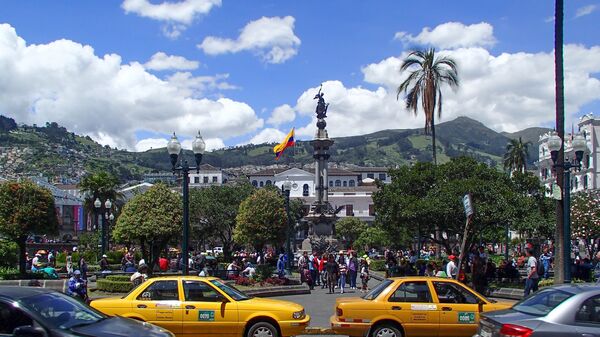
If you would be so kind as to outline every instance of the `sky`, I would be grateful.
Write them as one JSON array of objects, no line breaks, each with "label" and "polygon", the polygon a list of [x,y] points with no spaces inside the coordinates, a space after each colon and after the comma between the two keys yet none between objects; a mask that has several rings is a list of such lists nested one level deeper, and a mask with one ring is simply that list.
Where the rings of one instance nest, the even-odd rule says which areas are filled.
[{"label": "sky", "polygon": [[[294,1],[194,0],[176,1],[140,0],[40,1],[3,0],[0,12],[0,113],[26,125],[56,122],[77,134],[87,135],[104,145],[138,151],[165,146],[174,131],[186,149],[199,131],[209,150],[252,143],[279,142],[294,127],[297,139],[312,139],[315,131],[315,95],[322,83],[325,100],[330,103],[327,122],[330,137],[359,135],[386,129],[418,128],[425,126],[422,111],[415,115],[405,109],[402,94],[398,100],[396,89],[409,73],[400,73],[400,65],[411,50],[434,47],[438,55],[450,57],[457,61],[460,83],[458,90],[445,87],[441,123],[463,115],[476,119],[495,130],[511,132],[534,126],[553,127],[555,123],[554,88],[554,1],[525,0],[471,1],[405,1],[314,0]],[[592,112],[600,116],[600,0],[565,0],[564,37],[566,117],[567,133],[580,116]]]}]

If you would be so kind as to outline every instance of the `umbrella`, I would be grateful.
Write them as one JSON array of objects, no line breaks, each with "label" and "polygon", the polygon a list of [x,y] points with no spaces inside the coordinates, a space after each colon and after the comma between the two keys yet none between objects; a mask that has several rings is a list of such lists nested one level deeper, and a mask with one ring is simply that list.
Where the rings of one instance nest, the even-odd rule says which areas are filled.
[{"label": "umbrella", "polygon": [[43,255],[47,254],[46,250],[39,250],[35,253],[38,254]]}]

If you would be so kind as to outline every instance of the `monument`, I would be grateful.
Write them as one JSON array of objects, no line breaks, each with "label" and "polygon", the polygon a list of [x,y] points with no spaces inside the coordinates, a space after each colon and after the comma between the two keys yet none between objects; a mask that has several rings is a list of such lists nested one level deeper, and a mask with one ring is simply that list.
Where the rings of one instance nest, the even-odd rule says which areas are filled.
[{"label": "monument", "polygon": [[335,228],[334,224],[337,218],[336,214],[341,210],[341,206],[336,211],[328,201],[328,161],[330,157],[329,148],[334,144],[333,140],[329,139],[326,127],[326,123],[327,111],[329,104],[325,102],[321,87],[314,98],[318,100],[316,109],[317,121],[316,125],[317,129],[314,140],[310,141],[314,151],[313,157],[315,160],[315,190],[316,200],[312,203],[309,213],[304,217],[309,223],[309,230],[308,237],[302,244],[302,249],[307,251],[316,250],[322,253],[335,251],[337,247],[337,241],[334,237],[335,233]]}]

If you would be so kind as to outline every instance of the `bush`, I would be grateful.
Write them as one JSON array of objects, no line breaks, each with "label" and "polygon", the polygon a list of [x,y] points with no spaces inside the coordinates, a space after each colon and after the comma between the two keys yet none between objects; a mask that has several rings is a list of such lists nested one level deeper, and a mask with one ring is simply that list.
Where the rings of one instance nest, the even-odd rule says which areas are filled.
[{"label": "bush", "polygon": [[245,286],[252,286],[256,284],[256,281],[253,279],[246,277],[240,276],[234,277],[236,276],[232,277],[231,278],[236,281],[235,282],[236,285]]},{"label": "bush", "polygon": [[28,280],[30,279],[34,280],[47,278],[45,273],[28,272],[24,275],[20,275],[18,268],[10,268],[0,267],[0,280],[15,280],[24,279]]},{"label": "bush", "polygon": [[125,281],[120,281],[112,280],[107,278],[105,279],[98,279],[96,284],[98,290],[107,292],[118,293],[126,293],[132,290],[134,286],[129,280]]},{"label": "bush", "polygon": [[130,276],[128,275],[110,275],[110,274],[106,276],[105,279],[113,281],[122,281],[120,282],[130,281]]},{"label": "bush", "polygon": [[[85,260],[88,264],[97,262],[97,255],[93,252],[88,251],[83,253],[77,252],[72,253],[72,261],[75,267],[78,263],[81,256],[83,256]],[[65,253],[59,253],[56,257],[57,264],[64,265],[66,264],[66,258],[67,254]]]},{"label": "bush", "polygon": [[271,265],[265,264],[263,265],[259,265],[255,268],[256,270],[256,279],[259,281],[265,280],[271,278],[274,273],[276,268]]},{"label": "bush", "polygon": [[124,252],[122,251],[110,251],[106,253],[109,264],[117,264],[120,266],[122,258],[124,257]]},{"label": "bush", "polygon": [[0,267],[12,267],[18,265],[18,261],[19,251],[17,244],[15,242],[3,240],[0,240]]},{"label": "bush", "polygon": [[372,260],[369,266],[369,269],[373,271],[385,271],[385,261],[383,260]]}]

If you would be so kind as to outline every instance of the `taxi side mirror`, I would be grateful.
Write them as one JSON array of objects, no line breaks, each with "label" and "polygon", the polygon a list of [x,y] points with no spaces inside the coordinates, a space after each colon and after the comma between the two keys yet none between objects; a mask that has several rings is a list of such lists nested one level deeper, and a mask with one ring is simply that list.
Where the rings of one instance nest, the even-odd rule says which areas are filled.
[{"label": "taxi side mirror", "polygon": [[16,327],[13,331],[13,336],[16,337],[45,337],[47,336],[45,331],[41,328],[37,328],[30,325],[28,325],[24,326]]}]

